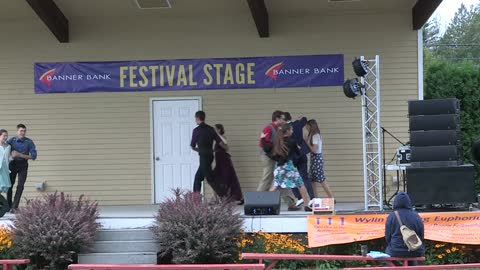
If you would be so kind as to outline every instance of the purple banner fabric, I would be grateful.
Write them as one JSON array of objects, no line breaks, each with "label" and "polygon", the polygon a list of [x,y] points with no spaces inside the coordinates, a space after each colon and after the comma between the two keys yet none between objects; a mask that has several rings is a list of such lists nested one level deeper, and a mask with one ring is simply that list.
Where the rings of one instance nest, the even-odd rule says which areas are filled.
[{"label": "purple banner fabric", "polygon": [[266,57],[243,58],[205,59],[142,61],[94,62],[42,63],[35,63],[34,67],[35,85],[35,93],[63,93],[96,92],[158,91],[187,90],[235,89],[301,87],[334,86],[342,86],[344,79],[344,62],[343,55],[314,55],[306,56]]}]

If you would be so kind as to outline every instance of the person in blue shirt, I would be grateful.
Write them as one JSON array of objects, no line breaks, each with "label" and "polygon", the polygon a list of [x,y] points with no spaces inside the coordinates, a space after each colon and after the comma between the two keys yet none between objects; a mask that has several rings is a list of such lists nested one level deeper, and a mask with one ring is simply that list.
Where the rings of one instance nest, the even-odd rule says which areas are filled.
[{"label": "person in blue shirt", "polygon": [[[26,137],[26,132],[27,130],[25,125],[19,124],[17,127],[17,136],[8,139],[7,143],[11,145],[11,155],[13,159],[10,163],[10,174],[11,186],[7,194],[7,200],[12,213],[18,208],[20,201],[24,188],[25,183],[27,178],[28,168],[28,160],[36,160],[37,156],[37,151],[34,142],[30,139]],[[13,187],[15,183],[18,174],[18,182],[16,191],[14,199],[12,200],[13,191]]]}]

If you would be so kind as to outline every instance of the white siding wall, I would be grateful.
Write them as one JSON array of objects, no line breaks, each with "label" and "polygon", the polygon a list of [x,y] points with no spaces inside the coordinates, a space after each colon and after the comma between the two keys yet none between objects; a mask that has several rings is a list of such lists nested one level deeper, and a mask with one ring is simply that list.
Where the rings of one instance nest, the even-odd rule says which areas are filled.
[{"label": "white siding wall", "polygon": [[[355,56],[380,54],[381,58],[382,110],[383,125],[402,139],[407,139],[407,100],[417,99],[417,33],[411,30],[410,9],[394,13],[361,15],[292,17],[271,16],[271,38],[259,39],[249,13],[225,17],[175,18],[148,16],[137,17],[133,20],[123,18],[103,20],[70,17],[71,43],[59,44],[37,18],[0,22],[0,127],[8,129],[13,136],[16,124],[21,122],[29,126],[28,135],[36,142],[39,153],[38,160],[31,164],[25,196],[31,197],[39,195],[34,189],[34,183],[47,180],[48,191],[65,191],[78,195],[84,193],[104,204],[146,204],[151,202],[151,178],[149,97],[201,95],[209,123],[223,123],[226,128],[234,161],[244,191],[254,190],[261,175],[257,144],[260,129],[268,122],[274,109],[288,110],[295,116],[300,113],[319,121],[324,137],[324,150],[327,178],[338,201],[363,201],[363,187],[361,143],[361,101],[346,99],[340,87],[281,89],[227,90],[171,92],[62,94],[35,95],[33,88],[33,62],[177,59],[182,58],[237,57],[345,53],[345,72],[347,77],[353,77],[350,63]],[[388,138],[388,159],[397,145]]]}]

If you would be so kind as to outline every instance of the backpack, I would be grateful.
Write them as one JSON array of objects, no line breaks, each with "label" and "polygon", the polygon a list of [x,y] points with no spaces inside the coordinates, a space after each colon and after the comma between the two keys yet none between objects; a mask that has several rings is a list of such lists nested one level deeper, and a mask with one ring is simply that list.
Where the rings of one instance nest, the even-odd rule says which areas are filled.
[{"label": "backpack", "polygon": [[267,126],[270,126],[272,130],[272,135],[271,133],[270,141],[274,141],[272,140],[274,139],[276,134],[276,130],[274,126],[272,125],[274,124],[270,124]]},{"label": "backpack", "polygon": [[[268,126],[271,127],[272,133],[271,132],[270,142],[273,142],[273,140],[276,134],[276,130],[274,126],[272,125],[274,124],[270,124],[266,126]],[[270,154],[271,148],[270,151],[266,152],[267,151],[264,151],[267,155]]]},{"label": "backpack", "polygon": [[400,231],[402,235],[403,240],[408,249],[408,251],[415,251],[419,249],[422,245],[422,241],[416,233],[416,232],[408,228],[407,226],[403,225],[403,224],[398,213],[398,211],[394,211],[396,217],[399,223],[400,227]]}]

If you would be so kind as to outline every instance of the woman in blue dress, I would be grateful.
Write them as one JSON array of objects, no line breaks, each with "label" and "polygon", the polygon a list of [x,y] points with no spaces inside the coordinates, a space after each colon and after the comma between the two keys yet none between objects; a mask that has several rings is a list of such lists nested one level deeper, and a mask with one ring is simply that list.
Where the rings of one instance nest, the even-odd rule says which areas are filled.
[{"label": "woman in blue dress", "polygon": [[9,166],[9,164],[11,157],[11,147],[7,142],[8,134],[6,130],[2,129],[0,129],[0,192],[4,193],[8,192],[8,191],[11,186]]}]

